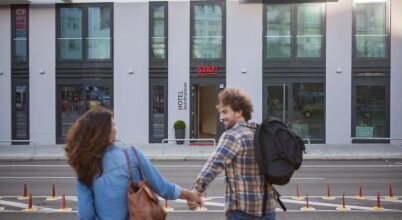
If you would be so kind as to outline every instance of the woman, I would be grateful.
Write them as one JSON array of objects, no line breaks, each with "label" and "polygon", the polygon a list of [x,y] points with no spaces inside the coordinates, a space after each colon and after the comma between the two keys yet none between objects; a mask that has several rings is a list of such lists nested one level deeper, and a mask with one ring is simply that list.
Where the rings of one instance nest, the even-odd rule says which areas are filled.
[{"label": "woman", "polygon": [[[77,174],[78,179],[77,184],[78,208],[78,213],[79,219],[103,219],[124,220],[129,219],[127,203],[128,175],[128,165],[124,154],[124,150],[114,145],[116,134],[116,128],[112,112],[102,107],[97,107],[88,111],[76,121],[74,125],[68,131],[65,148],[68,159],[68,163],[73,167]],[[201,204],[201,200],[195,191],[191,191],[183,188],[166,180],[144,156],[137,148],[138,155],[143,169],[143,174],[150,184],[154,191],[162,197],[173,200],[177,198],[181,198]],[[131,163],[132,174],[135,181],[140,181],[140,176],[137,168],[138,164],[133,151],[131,149],[126,151],[128,152]]]}]

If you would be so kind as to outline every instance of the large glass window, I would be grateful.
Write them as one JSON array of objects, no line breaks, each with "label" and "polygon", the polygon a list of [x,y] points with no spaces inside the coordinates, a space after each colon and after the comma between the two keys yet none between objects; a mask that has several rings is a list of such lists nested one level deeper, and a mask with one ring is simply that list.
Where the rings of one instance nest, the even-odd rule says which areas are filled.
[{"label": "large glass window", "polygon": [[362,138],[386,137],[386,130],[387,126],[386,119],[386,85],[357,85],[355,89],[356,96],[355,113],[355,137]]},{"label": "large glass window", "polygon": [[27,62],[28,60],[28,8],[24,6],[20,7],[19,6],[15,8],[13,8],[13,43],[13,62],[17,63],[20,62]]},{"label": "large glass window", "polygon": [[165,138],[166,129],[165,124],[166,110],[165,99],[165,86],[163,85],[153,85],[152,88],[152,120],[151,129],[152,127],[151,136],[151,140],[155,139],[159,140],[159,142],[164,138]]},{"label": "large glass window", "polygon": [[151,59],[158,60],[162,60],[166,58],[166,36],[165,25],[167,24],[166,19],[166,6],[164,5],[154,5],[151,9],[152,23],[153,21],[151,28]]},{"label": "large glass window", "polygon": [[204,4],[200,5],[193,5],[193,21],[192,40],[192,59],[218,59],[223,58],[223,12],[222,5],[218,4]]},{"label": "large glass window", "polygon": [[309,58],[320,58],[323,56],[322,52],[324,31],[323,18],[324,10],[323,3],[305,3],[303,4],[269,4],[265,5],[265,38],[266,40],[264,45],[265,49],[264,59],[286,59]]},{"label": "large glass window", "polygon": [[303,58],[306,57],[321,57],[322,36],[322,20],[321,16],[322,12],[322,4],[300,4],[297,8],[298,19],[297,30],[297,57]]},{"label": "large glass window", "polygon": [[88,110],[97,106],[103,106],[110,109],[112,108],[112,89],[110,85],[61,85],[59,90],[59,94],[60,106],[59,105],[60,113],[60,124],[59,130],[60,132],[59,137],[64,138],[68,130],[73,123],[83,114]]},{"label": "large glass window", "polygon": [[291,57],[291,38],[292,40],[291,31],[291,5],[274,5],[267,7],[267,13],[266,11],[267,21],[267,25],[266,42],[267,48],[266,53],[267,51],[266,58],[287,58]]},{"label": "large glass window", "polygon": [[385,58],[387,53],[387,42],[388,36],[387,32],[386,17],[387,11],[386,4],[386,0],[378,2],[357,2],[355,12],[355,56],[358,58]]},{"label": "large glass window", "polygon": [[112,17],[112,6],[95,6],[78,4],[76,5],[60,6],[59,10],[58,31],[58,55],[60,60],[69,61],[98,60],[110,60],[112,57]]},{"label": "large glass window", "polygon": [[82,59],[82,47],[83,41],[82,34],[83,36],[82,27],[82,8],[60,8],[60,36],[58,39],[59,43],[60,59],[67,60]]},{"label": "large glass window", "polygon": [[287,82],[282,84],[272,84],[267,86],[266,117],[273,117],[282,121],[297,134],[303,138],[310,139],[311,142],[316,143],[324,143],[325,137],[325,106],[324,102],[325,98],[325,91],[323,83],[305,83]]},{"label": "large glass window", "polygon": [[88,59],[110,59],[111,57],[111,8],[107,7],[89,7],[88,12]]},{"label": "large glass window", "polygon": [[11,139],[22,140],[28,140],[29,138],[29,109],[28,94],[29,90],[28,88],[28,84],[27,82],[25,83],[16,83],[13,87],[14,97],[14,111],[13,113],[14,117],[13,119],[14,123],[13,134],[13,138]]}]

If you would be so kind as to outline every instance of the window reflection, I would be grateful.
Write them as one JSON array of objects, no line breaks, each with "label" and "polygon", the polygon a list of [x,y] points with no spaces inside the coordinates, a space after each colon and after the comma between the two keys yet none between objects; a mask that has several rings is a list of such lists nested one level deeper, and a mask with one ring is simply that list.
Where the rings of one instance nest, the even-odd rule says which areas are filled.
[{"label": "window reflection", "polygon": [[152,135],[153,133],[153,138],[164,138],[165,128],[165,124],[164,120],[165,116],[165,101],[164,86],[160,85],[156,85],[158,86],[153,86],[152,93],[152,112],[153,121],[152,128],[153,130]]},{"label": "window reflection", "polygon": [[220,5],[194,5],[194,35],[192,39],[193,52],[192,57],[196,59],[203,58],[223,58],[223,38],[222,21],[223,17],[222,8]]},{"label": "window reflection", "polygon": [[385,57],[387,48],[386,47],[387,43],[386,20],[386,3],[356,3],[356,28],[355,32],[356,52],[356,57]]},{"label": "window reflection", "polygon": [[15,88],[15,139],[29,139],[28,134],[28,115],[29,111],[28,100],[28,87],[24,85],[17,85]]},{"label": "window reflection", "polygon": [[385,86],[356,86],[356,104],[355,127],[356,137],[385,137]]},{"label": "window reflection", "polygon": [[267,5],[267,25],[266,42],[267,46],[266,55],[267,58],[280,58],[287,57],[287,58],[291,57],[291,9],[290,5]]},{"label": "window reflection", "polygon": [[16,8],[15,11],[15,27],[14,40],[13,38],[15,51],[14,52],[14,61],[20,62],[23,61],[27,61],[27,43],[28,45],[27,36],[27,27],[28,23],[27,16],[27,9],[25,8]]},{"label": "window reflection", "polygon": [[111,31],[110,27],[111,23],[111,9],[108,7],[90,7],[88,10],[88,59],[111,59]]},{"label": "window reflection", "polygon": [[325,132],[324,118],[325,114],[325,107],[324,103],[325,95],[324,87],[323,83],[293,83],[293,111],[292,130],[296,132],[299,135],[304,138],[310,138],[311,141],[320,142],[324,142]]},{"label": "window reflection", "polygon": [[151,41],[152,53],[152,57],[155,59],[165,59],[165,45],[166,41],[165,30],[165,7],[163,6],[155,6],[153,9],[153,25]]},{"label": "window reflection", "polygon": [[297,57],[321,57],[322,34],[322,22],[321,24],[322,4],[300,4],[298,7],[297,45]]},{"label": "window reflection", "polygon": [[111,104],[111,86],[94,86],[90,85],[86,86],[80,85],[63,85],[60,90],[61,94],[60,93],[61,125],[61,136],[64,137],[72,124],[83,114],[88,110],[96,107],[97,106],[103,106],[107,108],[111,109],[112,105]]},{"label": "window reflection", "polygon": [[60,55],[60,59],[82,59],[82,13],[81,8],[60,8],[60,38],[58,38],[59,43]]}]

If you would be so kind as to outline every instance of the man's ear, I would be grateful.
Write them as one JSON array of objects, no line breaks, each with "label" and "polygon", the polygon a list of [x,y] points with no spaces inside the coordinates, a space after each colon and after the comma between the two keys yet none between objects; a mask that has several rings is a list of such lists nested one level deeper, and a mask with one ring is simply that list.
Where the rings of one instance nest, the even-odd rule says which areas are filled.
[{"label": "man's ear", "polygon": [[235,114],[236,118],[242,117],[242,113],[243,114],[242,110],[238,110],[240,111],[235,111]]}]

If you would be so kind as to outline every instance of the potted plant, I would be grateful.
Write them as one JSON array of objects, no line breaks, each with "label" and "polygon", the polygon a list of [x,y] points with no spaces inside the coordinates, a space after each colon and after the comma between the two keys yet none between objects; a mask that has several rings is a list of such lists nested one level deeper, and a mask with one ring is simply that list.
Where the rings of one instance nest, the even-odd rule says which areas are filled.
[{"label": "potted plant", "polygon": [[[185,131],[186,125],[184,121],[182,120],[178,120],[174,123],[175,135],[175,139],[184,139],[185,137]],[[176,141],[177,144],[182,144],[185,142],[183,141]]]}]

